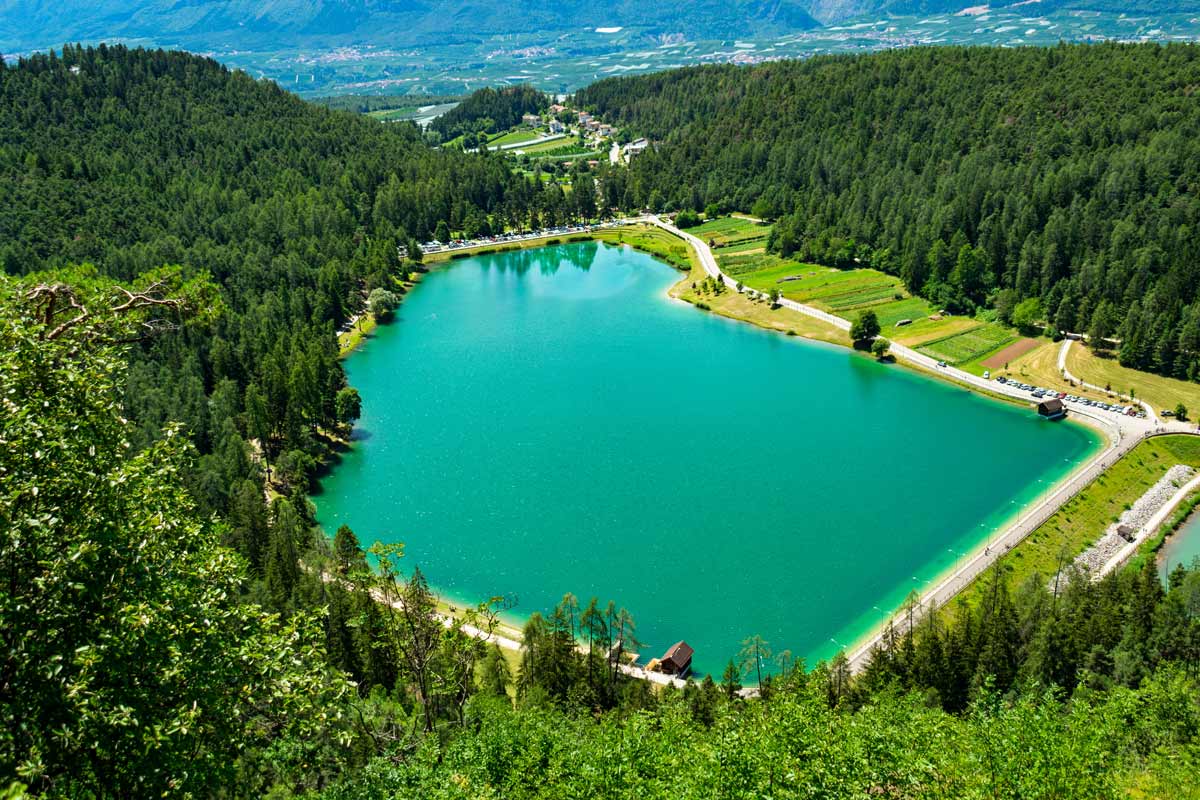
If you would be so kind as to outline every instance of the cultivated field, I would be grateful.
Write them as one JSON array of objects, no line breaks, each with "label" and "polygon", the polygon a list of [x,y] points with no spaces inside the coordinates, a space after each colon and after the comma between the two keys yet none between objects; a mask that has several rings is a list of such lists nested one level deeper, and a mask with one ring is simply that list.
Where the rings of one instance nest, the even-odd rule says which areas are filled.
[{"label": "cultivated field", "polygon": [[494,149],[498,147],[529,141],[539,138],[542,134],[531,130],[513,130],[488,140],[488,147]]},{"label": "cultivated field", "polygon": [[568,137],[547,142],[543,142],[517,149],[522,153],[528,155],[577,155],[587,153],[591,154],[597,152],[581,146],[574,138]]},{"label": "cultivated field", "polygon": [[771,226],[739,218],[729,217],[721,217],[704,223],[689,230],[689,232],[708,243],[714,250],[728,248],[729,251],[741,251],[764,248]]},{"label": "cultivated field", "polygon": [[998,351],[983,361],[982,365],[990,369],[999,369],[1038,347],[1041,342],[1039,340],[1025,337],[1018,340]]},{"label": "cultivated field", "polygon": [[1003,347],[1017,338],[1015,334],[1009,329],[990,323],[982,323],[974,328],[926,343],[917,348],[919,352],[954,365],[976,360]]},{"label": "cultivated field", "polygon": [[[714,253],[723,271],[749,287],[765,292],[775,289],[789,299],[815,306],[851,321],[868,308],[879,318],[883,336],[913,347],[945,342],[944,349],[951,349],[956,364],[980,357],[1016,338],[1015,332],[967,318],[941,314],[926,300],[910,295],[897,277],[867,268],[843,270],[786,259],[764,252],[769,226],[738,218],[720,218],[691,229],[691,233],[713,243]],[[974,338],[956,338],[969,331],[978,331]],[[903,320],[909,320],[908,324],[896,327]],[[945,354],[935,357],[953,360]]]}]

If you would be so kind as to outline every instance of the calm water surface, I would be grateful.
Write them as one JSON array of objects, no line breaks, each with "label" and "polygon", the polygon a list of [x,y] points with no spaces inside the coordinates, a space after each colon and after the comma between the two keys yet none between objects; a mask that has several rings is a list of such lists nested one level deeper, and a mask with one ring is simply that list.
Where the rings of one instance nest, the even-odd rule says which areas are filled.
[{"label": "calm water surface", "polygon": [[1192,514],[1179,529],[1170,535],[1164,543],[1159,554],[1159,561],[1160,569],[1164,577],[1169,575],[1169,571],[1181,563],[1189,567],[1195,559],[1200,558],[1200,511]]},{"label": "calm water surface", "polygon": [[314,497],[325,530],[349,523],[363,541],[404,541],[409,565],[418,564],[438,590],[465,602],[503,594],[518,601],[514,616],[551,608],[565,593],[616,601],[633,612],[649,658],[682,637],[696,648],[696,671],[718,673],[751,633],[811,660],[829,656],[944,569],[1097,447],[1098,439],[1081,426],[1041,422],[1033,412],[989,400],[840,349],[789,338],[698,311],[665,296],[678,273],[633,249],[584,243],[471,258],[429,275],[402,305],[397,323],[382,327],[345,365],[364,402],[357,442]]}]

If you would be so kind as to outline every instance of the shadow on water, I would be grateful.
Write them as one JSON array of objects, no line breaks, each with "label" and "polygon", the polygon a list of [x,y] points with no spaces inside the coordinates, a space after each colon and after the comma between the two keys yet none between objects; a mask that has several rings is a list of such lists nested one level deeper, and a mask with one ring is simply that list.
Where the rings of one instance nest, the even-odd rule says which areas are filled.
[{"label": "shadow on water", "polygon": [[342,464],[345,454],[352,450],[352,445],[368,441],[375,435],[370,430],[355,426],[352,430],[348,441],[320,437],[328,451],[327,457],[318,462],[310,483],[309,492],[310,496],[318,496],[324,493],[322,480],[337,469]]},{"label": "shadow on water", "polygon": [[527,249],[506,250],[498,252],[485,253],[475,256],[485,270],[495,270],[502,273],[511,273],[522,275],[536,268],[540,274],[549,276],[556,274],[564,264],[568,264],[582,271],[590,271],[599,249],[595,241],[563,243]]}]

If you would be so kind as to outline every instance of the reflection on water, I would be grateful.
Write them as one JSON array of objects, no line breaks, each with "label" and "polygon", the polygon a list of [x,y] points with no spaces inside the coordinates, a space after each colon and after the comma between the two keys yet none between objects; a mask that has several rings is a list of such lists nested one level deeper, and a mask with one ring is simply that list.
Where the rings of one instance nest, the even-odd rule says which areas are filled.
[{"label": "reflection on water", "polygon": [[[515,249],[475,256],[472,260],[482,265],[483,269],[522,275],[535,268],[543,275],[555,275],[565,264],[583,271],[590,270],[596,258],[600,245],[593,241],[573,243],[569,246]],[[547,253],[552,253],[554,257],[547,257]],[[609,248],[614,245],[602,245]]]},{"label": "reflection on water", "polygon": [[404,542],[406,568],[418,564],[437,590],[466,603],[497,595],[520,599],[513,616],[551,609],[565,593],[614,601],[632,612],[648,657],[683,638],[696,649],[694,669],[718,674],[753,633],[814,663],[876,623],[913,588],[921,588],[1095,448],[1096,436],[1074,424],[1045,426],[1032,414],[840,349],[808,343],[707,314],[666,298],[678,272],[627,246],[571,243],[465,258],[430,274],[405,298],[397,322],[379,327],[368,344],[345,361],[350,380],[363,397],[362,438],[321,481],[324,492],[315,496],[318,519],[328,533],[348,523],[364,542]]},{"label": "reflection on water", "polygon": [[1180,564],[1190,565],[1195,559],[1200,558],[1200,509],[1191,515],[1178,529],[1167,538],[1159,553],[1159,563],[1160,571],[1163,576],[1169,575],[1170,571]]}]

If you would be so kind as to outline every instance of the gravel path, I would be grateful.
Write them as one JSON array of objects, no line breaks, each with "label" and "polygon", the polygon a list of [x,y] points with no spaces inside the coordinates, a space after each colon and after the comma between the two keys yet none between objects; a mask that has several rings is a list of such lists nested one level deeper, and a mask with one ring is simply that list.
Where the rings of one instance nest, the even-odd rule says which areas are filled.
[{"label": "gravel path", "polygon": [[[1109,390],[1084,381],[1070,373],[1066,366],[1067,355],[1073,343],[1074,339],[1064,338],[1058,354],[1057,365],[1063,377],[1067,380],[1081,385],[1091,390],[1108,394]],[[1128,396],[1117,393],[1118,398],[1138,403],[1146,412],[1150,421],[1156,425],[1161,423],[1152,406],[1145,401],[1128,398]]]},{"label": "gravel path", "polygon": [[[1111,414],[1102,414],[1085,406],[1071,404],[1071,413],[1104,430],[1109,438],[1109,446],[1021,513],[1014,523],[991,539],[987,545],[971,554],[948,576],[921,595],[919,602],[922,612],[941,607],[998,559],[1040,526],[1119,458],[1155,431],[1154,425],[1144,420]],[[1031,404],[1031,397],[1024,391],[950,367],[940,367],[936,360],[907,347],[893,343],[890,350],[895,357],[968,387],[1018,400],[1024,404]],[[648,216],[644,220],[682,238],[694,247],[706,272],[736,291],[738,281],[722,272],[708,245],[699,238],[653,216]],[[885,623],[881,623],[873,633],[859,640],[847,654],[851,670],[856,672],[865,667],[873,650],[883,636]],[[844,319],[786,298],[779,298],[779,305],[821,320],[842,330],[849,330],[851,323]],[[893,619],[895,631],[902,632],[903,620]],[[743,292],[753,296],[763,296],[761,292],[743,287]]]},{"label": "gravel path", "polygon": [[1191,466],[1177,465],[1170,468],[1166,474],[1127,510],[1122,513],[1117,522],[1110,525],[1103,536],[1090,548],[1076,558],[1074,564],[1093,577],[1098,577],[1103,574],[1107,564],[1131,543],[1143,538],[1149,525],[1159,511],[1175,497],[1181,487],[1195,475],[1195,471]]}]

